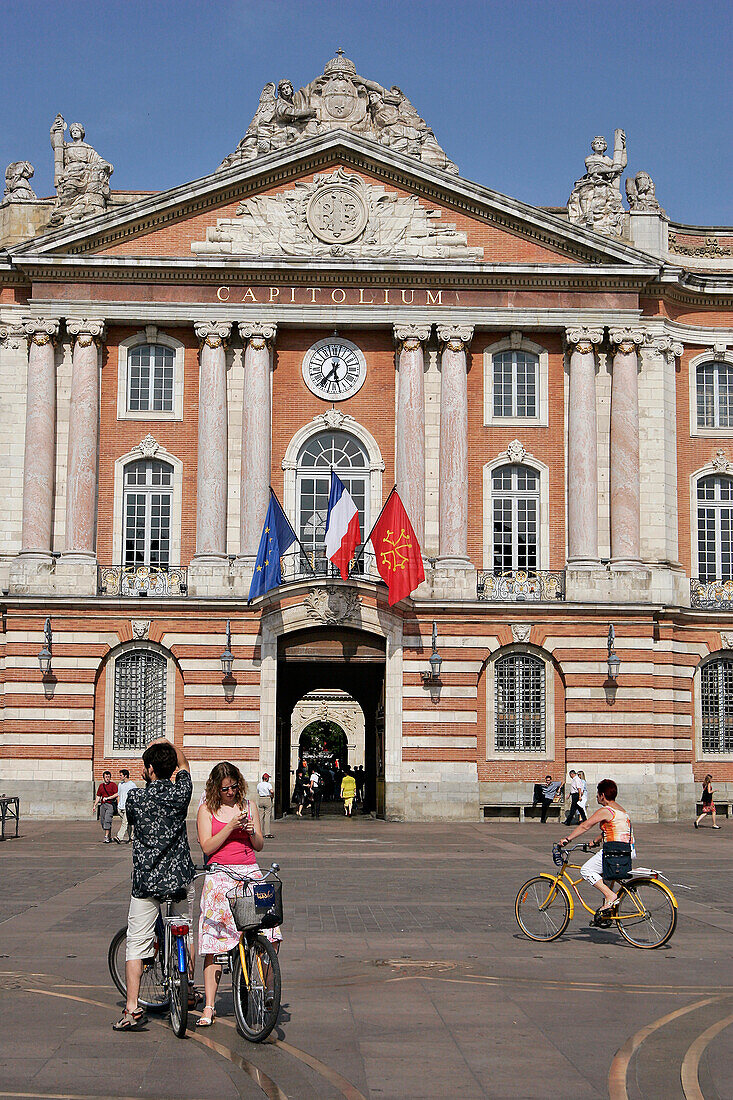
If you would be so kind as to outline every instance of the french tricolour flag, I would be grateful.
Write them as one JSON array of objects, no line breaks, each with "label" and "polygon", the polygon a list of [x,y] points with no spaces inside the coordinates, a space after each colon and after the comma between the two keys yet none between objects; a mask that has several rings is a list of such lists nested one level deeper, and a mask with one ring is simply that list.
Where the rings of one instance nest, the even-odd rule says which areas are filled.
[{"label": "french tricolour flag", "polygon": [[360,526],[357,506],[341,481],[332,470],[325,536],[326,555],[339,569],[342,579],[348,579],[349,566],[354,556],[355,549],[361,540]]}]

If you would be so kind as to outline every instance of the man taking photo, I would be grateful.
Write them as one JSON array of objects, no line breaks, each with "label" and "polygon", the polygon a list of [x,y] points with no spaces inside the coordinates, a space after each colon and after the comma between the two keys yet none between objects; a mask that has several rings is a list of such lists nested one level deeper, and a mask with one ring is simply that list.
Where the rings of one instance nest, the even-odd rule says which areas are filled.
[{"label": "man taking photo", "polygon": [[154,956],[154,930],[162,899],[171,896],[175,899],[173,913],[186,917],[191,926],[193,913],[195,868],[191,856],[186,829],[186,820],[192,792],[189,764],[183,752],[162,737],[151,743],[143,754],[143,776],[146,786],[129,791],[126,803],[127,824],[133,828],[132,871],[132,887],[128,918],[126,949],[126,1006],[121,1018],[113,1026],[113,1030],[122,1031],[137,1028],[146,1022],[145,1011],[137,1005],[144,960]]}]

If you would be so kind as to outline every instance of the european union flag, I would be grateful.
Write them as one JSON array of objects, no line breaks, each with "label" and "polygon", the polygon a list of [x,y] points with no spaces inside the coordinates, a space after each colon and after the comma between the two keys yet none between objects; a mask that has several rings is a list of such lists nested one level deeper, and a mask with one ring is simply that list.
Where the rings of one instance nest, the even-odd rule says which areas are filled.
[{"label": "european union flag", "polygon": [[270,490],[270,501],[260,541],[253,577],[247,599],[251,600],[280,585],[282,581],[281,566],[281,557],[298,538],[284,513],[272,490]]}]

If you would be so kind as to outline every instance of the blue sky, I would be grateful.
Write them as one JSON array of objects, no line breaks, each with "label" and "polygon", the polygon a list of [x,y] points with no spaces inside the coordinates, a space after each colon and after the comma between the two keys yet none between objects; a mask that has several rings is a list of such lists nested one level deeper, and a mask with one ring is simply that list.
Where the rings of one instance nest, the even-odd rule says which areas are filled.
[{"label": "blue sky", "polygon": [[233,149],[249,124],[265,82],[289,76],[298,87],[314,78],[340,45],[362,74],[385,85],[398,84],[427,121],[464,176],[533,204],[563,206],[597,132],[612,140],[615,126],[626,129],[630,172],[646,169],[655,180],[658,198],[673,220],[694,224],[733,225],[732,24],[730,2],[567,0],[483,0],[258,0],[93,0],[3,0],[0,15],[2,38],[0,166],[24,158],[35,164],[34,186],[39,195],[52,192],[52,157],[48,132],[56,112],[86,125],[87,139],[115,166],[114,189],[160,190],[207,174]]}]

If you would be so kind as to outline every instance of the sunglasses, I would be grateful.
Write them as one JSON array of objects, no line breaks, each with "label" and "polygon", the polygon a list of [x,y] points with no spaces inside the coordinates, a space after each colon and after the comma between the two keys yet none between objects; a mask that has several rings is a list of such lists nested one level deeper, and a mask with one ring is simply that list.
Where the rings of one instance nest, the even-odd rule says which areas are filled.
[{"label": "sunglasses", "polygon": [[220,786],[220,793],[236,792],[238,788],[237,784],[229,786]]}]

